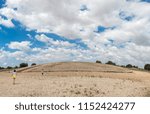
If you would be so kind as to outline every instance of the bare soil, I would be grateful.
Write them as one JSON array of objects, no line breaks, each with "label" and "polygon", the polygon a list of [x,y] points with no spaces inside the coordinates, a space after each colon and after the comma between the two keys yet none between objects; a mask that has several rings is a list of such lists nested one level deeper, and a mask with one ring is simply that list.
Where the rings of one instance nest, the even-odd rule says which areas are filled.
[{"label": "bare soil", "polygon": [[[11,76],[11,73],[4,71],[6,72],[0,72],[0,96],[3,97],[150,97],[150,73],[141,71],[136,71],[110,65],[99,64],[93,63],[69,62],[63,62],[61,63],[54,63],[39,65],[32,67],[20,69],[16,70],[18,71],[17,76],[16,83],[17,84],[13,85],[13,80]],[[44,75],[42,75],[42,72],[44,72]]]}]

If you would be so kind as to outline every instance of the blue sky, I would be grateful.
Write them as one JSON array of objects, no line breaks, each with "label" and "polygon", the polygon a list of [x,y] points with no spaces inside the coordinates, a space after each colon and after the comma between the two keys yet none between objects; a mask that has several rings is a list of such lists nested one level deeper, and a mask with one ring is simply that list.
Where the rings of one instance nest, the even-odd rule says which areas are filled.
[{"label": "blue sky", "polygon": [[4,6],[5,2],[5,0],[1,0],[0,3],[0,8],[2,8]]},{"label": "blue sky", "polygon": [[[22,0],[14,0],[16,1],[8,0],[1,0],[0,5],[0,66],[13,66],[17,65],[22,62],[27,62],[30,64],[34,62],[39,63],[55,62],[64,61],[89,61],[93,62],[97,60],[101,60],[102,62],[106,62],[110,59],[118,64],[132,64],[137,65],[143,67],[143,65],[150,62],[149,56],[150,48],[150,33],[149,29],[150,25],[150,0],[124,0],[120,1],[116,0],[111,0],[111,2],[106,1],[102,0],[95,0],[92,2],[89,0],[85,1],[75,0],[77,1],[72,0],[67,4],[64,0],[60,1],[46,0],[45,1],[39,0],[27,0],[26,2]],[[62,10],[59,10],[55,7],[52,7],[56,5]],[[145,54],[139,56],[141,52]]]},{"label": "blue sky", "polygon": [[141,1],[150,3],[150,0],[141,0]]}]

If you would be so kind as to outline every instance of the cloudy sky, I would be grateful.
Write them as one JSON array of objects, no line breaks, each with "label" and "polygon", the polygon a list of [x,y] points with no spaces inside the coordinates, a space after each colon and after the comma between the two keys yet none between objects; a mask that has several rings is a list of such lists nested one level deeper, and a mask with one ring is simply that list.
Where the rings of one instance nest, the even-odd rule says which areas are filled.
[{"label": "cloudy sky", "polygon": [[122,64],[125,65],[129,63],[143,67],[145,63],[150,63],[150,0],[0,0],[0,66],[13,66],[17,65],[22,62],[35,63],[59,62],[60,61],[89,61],[93,62],[97,60],[101,60],[104,63],[110,60],[120,65]]}]

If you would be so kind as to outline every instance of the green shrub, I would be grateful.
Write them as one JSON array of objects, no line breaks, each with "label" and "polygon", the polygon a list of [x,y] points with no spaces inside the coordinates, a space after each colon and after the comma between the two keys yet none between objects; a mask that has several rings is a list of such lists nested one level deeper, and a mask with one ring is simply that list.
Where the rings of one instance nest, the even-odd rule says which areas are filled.
[{"label": "green shrub", "polygon": [[146,64],[144,67],[144,69],[150,71],[150,64]]},{"label": "green shrub", "polygon": [[97,60],[96,63],[103,63],[101,61]]},{"label": "green shrub", "polygon": [[12,69],[12,67],[8,66],[7,69]]},{"label": "green shrub", "polygon": [[31,66],[35,66],[36,64],[37,63],[32,63]]},{"label": "green shrub", "polygon": [[107,61],[109,62],[107,62],[105,63],[111,65],[115,65],[117,64],[111,61]]},{"label": "green shrub", "polygon": [[0,69],[6,69],[4,67],[0,67]]},{"label": "green shrub", "polygon": [[20,66],[20,68],[27,67],[28,67],[28,63],[21,63]]},{"label": "green shrub", "polygon": [[130,68],[134,67],[130,64],[126,65],[126,68]]}]

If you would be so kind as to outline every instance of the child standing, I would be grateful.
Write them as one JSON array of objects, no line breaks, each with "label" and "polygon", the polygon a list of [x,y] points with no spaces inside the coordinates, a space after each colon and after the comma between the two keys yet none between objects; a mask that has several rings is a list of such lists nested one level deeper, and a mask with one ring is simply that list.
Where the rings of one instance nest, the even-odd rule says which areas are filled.
[{"label": "child standing", "polygon": [[15,69],[12,73],[13,83],[13,85],[15,85],[15,81],[17,73],[16,74],[16,70]]}]

